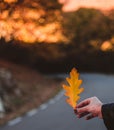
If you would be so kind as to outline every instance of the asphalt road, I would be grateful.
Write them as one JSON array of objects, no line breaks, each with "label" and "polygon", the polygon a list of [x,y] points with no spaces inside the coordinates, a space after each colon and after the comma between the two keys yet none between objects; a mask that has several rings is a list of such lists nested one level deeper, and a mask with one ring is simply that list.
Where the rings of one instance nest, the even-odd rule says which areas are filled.
[{"label": "asphalt road", "polygon": [[[5,126],[1,126],[0,129],[1,130],[106,130],[106,129],[102,120],[97,118],[87,121],[83,118],[81,119],[77,119],[71,107],[67,104],[66,105],[65,98],[66,98],[63,94],[63,92],[62,92],[54,98],[49,101],[38,108],[31,111],[26,114],[25,116],[21,117],[18,118],[9,122]],[[82,85],[85,89],[85,90],[81,95],[81,99],[80,101],[86,98],[93,96],[97,96],[102,102],[106,103],[113,102],[114,100],[114,75],[110,75],[94,74],[81,74],[81,79],[83,80],[83,84]]]}]

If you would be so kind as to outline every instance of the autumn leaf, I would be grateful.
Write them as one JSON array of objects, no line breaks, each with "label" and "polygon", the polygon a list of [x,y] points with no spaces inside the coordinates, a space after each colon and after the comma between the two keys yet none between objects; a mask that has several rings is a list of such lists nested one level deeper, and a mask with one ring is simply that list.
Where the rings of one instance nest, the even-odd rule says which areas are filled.
[{"label": "autumn leaf", "polygon": [[69,97],[66,99],[66,102],[73,107],[73,109],[75,109],[77,102],[80,98],[79,94],[83,92],[84,88],[80,88],[81,83],[82,85],[82,80],[79,79],[79,74],[75,68],[73,68],[70,73],[70,77],[69,78],[67,77],[66,79],[69,85],[69,86],[63,84],[63,88],[65,91],[65,96]]}]

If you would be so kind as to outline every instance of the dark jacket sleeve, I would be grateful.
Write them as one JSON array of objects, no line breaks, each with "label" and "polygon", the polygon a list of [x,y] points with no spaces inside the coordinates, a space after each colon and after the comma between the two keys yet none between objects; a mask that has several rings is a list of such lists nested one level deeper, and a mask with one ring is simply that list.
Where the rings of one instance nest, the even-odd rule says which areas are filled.
[{"label": "dark jacket sleeve", "polygon": [[104,104],[102,107],[102,114],[104,122],[104,123],[106,126],[108,130],[114,130],[114,103],[110,103],[112,104]]}]

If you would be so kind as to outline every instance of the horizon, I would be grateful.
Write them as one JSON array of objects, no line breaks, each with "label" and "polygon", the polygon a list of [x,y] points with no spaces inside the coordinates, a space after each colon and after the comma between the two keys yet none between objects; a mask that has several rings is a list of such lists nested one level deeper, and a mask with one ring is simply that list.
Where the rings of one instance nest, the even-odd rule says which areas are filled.
[{"label": "horizon", "polygon": [[97,0],[59,0],[57,1],[61,4],[63,4],[63,6],[62,10],[65,12],[75,11],[82,7],[91,8],[93,8],[103,10],[109,10],[114,9],[114,0],[99,0],[101,1]]}]

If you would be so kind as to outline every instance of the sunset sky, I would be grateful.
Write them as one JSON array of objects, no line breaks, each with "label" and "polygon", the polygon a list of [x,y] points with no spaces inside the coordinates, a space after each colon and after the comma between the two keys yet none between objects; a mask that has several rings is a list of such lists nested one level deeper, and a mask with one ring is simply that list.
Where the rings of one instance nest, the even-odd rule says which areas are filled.
[{"label": "sunset sky", "polygon": [[63,4],[63,11],[67,12],[70,11],[74,11],[81,7],[86,7],[91,8],[92,7],[103,10],[109,10],[113,8],[114,8],[114,0],[58,0],[59,2],[59,3]]}]

